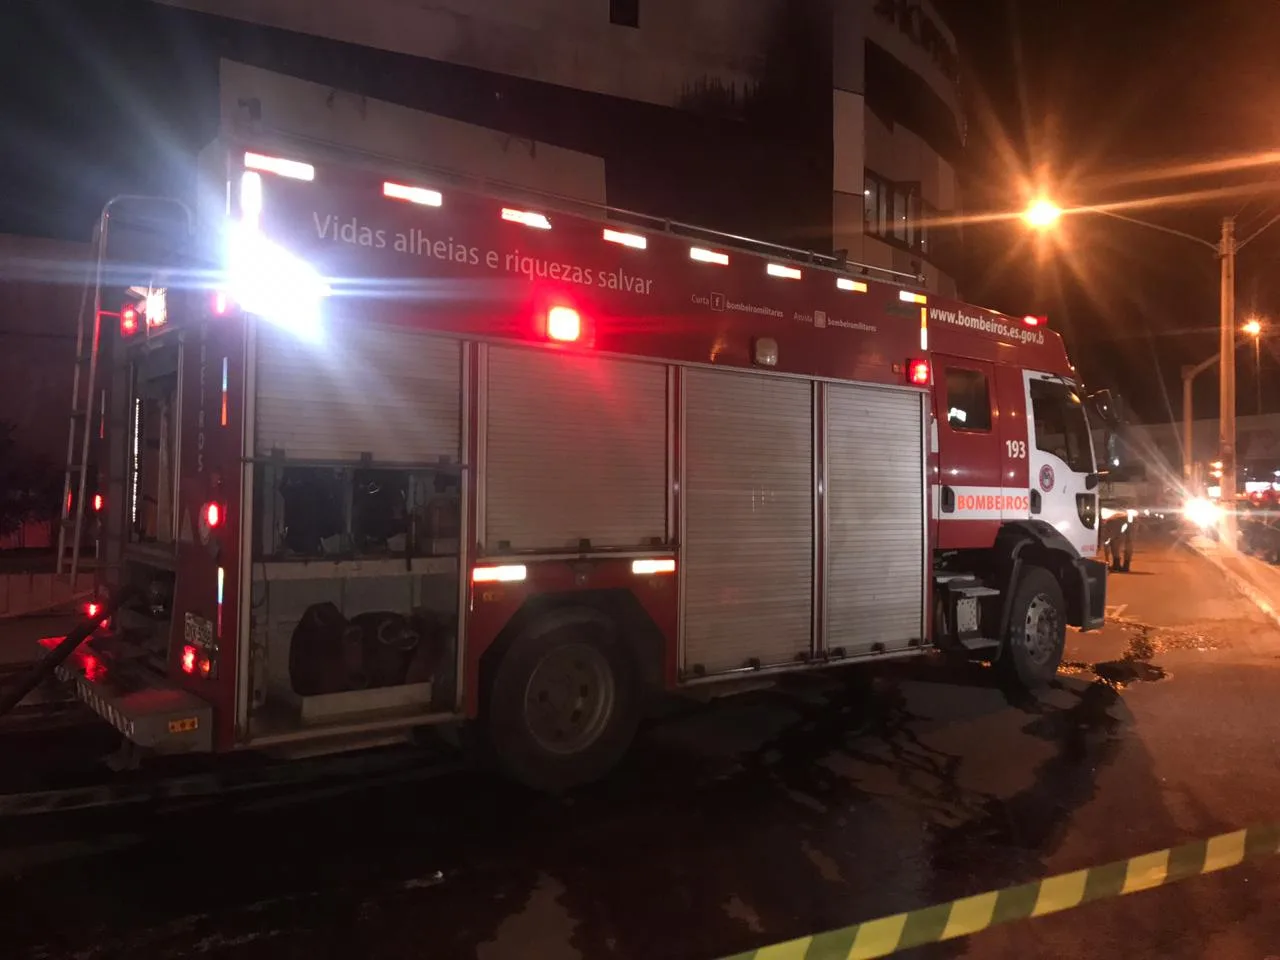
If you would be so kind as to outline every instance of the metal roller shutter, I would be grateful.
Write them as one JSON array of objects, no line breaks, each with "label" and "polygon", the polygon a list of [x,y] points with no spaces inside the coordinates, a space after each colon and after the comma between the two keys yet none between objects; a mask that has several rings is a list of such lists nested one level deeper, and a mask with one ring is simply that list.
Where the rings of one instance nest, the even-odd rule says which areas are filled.
[{"label": "metal roller shutter", "polygon": [[909,640],[923,637],[924,484],[922,396],[915,392],[835,384],[826,386],[827,436],[826,647],[843,647],[849,655],[868,653],[878,643],[887,651],[907,648]]},{"label": "metal roller shutter", "polygon": [[255,453],[266,456],[276,447],[292,460],[357,460],[366,452],[378,463],[456,462],[460,459],[461,343],[404,329],[363,325],[329,333],[322,344],[309,344],[266,324],[258,325]]},{"label": "metal roller shutter", "polygon": [[566,354],[546,349],[493,346],[488,351],[485,486],[485,546],[488,553],[574,549],[587,539],[593,548],[641,548],[666,541],[668,403],[666,368],[662,365]]},{"label": "metal roller shutter", "polygon": [[754,659],[763,665],[788,663],[811,649],[813,598],[813,388],[810,383],[755,375],[690,369],[685,378],[685,541],[682,552],[684,601],[684,670],[700,666],[710,674],[742,667]]}]

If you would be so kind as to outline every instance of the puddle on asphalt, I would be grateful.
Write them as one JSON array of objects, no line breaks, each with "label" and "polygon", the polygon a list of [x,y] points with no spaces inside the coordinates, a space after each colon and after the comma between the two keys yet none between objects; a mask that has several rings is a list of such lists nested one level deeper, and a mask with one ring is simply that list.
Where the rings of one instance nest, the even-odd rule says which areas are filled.
[{"label": "puddle on asphalt", "polygon": [[1122,690],[1135,682],[1157,682],[1170,676],[1167,670],[1150,662],[1153,657],[1172,650],[1194,650],[1202,652],[1219,649],[1223,641],[1204,633],[1151,626],[1132,621],[1119,621],[1118,625],[1133,634],[1121,659],[1092,663],[1077,661],[1064,661],[1058,673],[1068,676],[1092,675],[1102,682],[1117,690]]}]

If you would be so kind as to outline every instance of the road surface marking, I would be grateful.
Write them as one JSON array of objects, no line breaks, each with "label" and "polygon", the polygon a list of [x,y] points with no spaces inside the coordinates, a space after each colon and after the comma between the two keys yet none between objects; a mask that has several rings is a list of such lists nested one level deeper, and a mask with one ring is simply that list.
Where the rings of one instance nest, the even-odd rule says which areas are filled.
[{"label": "road surface marking", "polygon": [[866,960],[931,943],[962,937],[996,925],[1071,909],[1089,902],[1121,896],[1224,869],[1280,852],[1280,824],[1268,824],[1220,835],[1098,866],[868,921],[743,952],[724,960]]}]

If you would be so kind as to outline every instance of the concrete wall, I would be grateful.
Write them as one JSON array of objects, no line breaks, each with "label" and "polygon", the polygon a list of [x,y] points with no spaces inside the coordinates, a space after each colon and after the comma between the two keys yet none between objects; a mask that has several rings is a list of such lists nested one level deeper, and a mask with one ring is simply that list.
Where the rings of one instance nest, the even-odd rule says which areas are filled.
[{"label": "concrete wall", "polygon": [[78,309],[88,249],[87,244],[27,237],[0,235],[0,419],[12,421],[17,427],[15,438],[22,454],[46,457],[61,466],[65,455]]},{"label": "concrete wall", "polygon": [[44,612],[66,606],[81,598],[92,594],[94,587],[94,573],[79,573],[74,589],[66,580],[51,573],[27,573],[0,575],[0,619]]},{"label": "concrete wall", "polygon": [[247,116],[241,104],[251,98],[260,103],[262,127],[289,134],[328,142],[410,163],[443,168],[475,176],[598,203],[606,202],[605,165],[601,158],[396,105],[225,59],[220,69],[220,103],[223,129],[233,128]]},{"label": "concrete wall", "polygon": [[609,23],[609,0],[433,0],[429,4],[410,0],[241,0],[159,0],[170,5],[405,54],[460,64],[503,74],[662,105],[675,105],[684,94],[706,83],[746,88],[759,68],[776,0],[641,0],[639,29]]}]

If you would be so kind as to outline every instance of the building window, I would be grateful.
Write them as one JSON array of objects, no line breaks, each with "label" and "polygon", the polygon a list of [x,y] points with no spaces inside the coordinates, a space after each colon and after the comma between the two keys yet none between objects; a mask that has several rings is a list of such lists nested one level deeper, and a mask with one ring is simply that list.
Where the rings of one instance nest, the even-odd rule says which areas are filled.
[{"label": "building window", "polygon": [[634,28],[639,28],[639,6],[640,0],[610,0],[610,22],[615,25]]},{"label": "building window", "polygon": [[951,429],[969,431],[990,431],[992,421],[987,377],[981,371],[959,368],[947,368],[946,373],[947,419]]},{"label": "building window", "polygon": [[890,181],[870,171],[864,171],[864,233],[897,247],[927,257],[930,251],[929,221],[938,212],[921,198],[919,183]]}]

